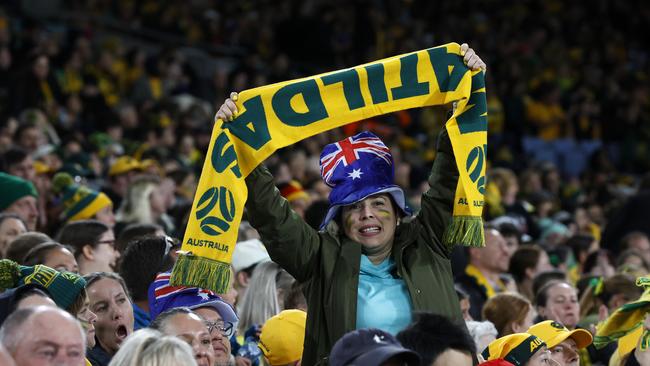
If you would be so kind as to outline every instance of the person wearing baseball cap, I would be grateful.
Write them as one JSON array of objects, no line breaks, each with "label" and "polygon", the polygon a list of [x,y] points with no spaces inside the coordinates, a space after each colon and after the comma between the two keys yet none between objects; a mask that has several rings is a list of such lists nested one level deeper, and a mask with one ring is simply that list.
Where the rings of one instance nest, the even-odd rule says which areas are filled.
[{"label": "person wearing baseball cap", "polygon": [[259,239],[254,238],[247,240],[238,242],[235,247],[231,263],[234,274],[233,278],[235,288],[238,294],[237,299],[243,299],[254,269],[258,264],[271,261],[271,259],[264,245]]},{"label": "person wearing baseball cap", "polygon": [[366,328],[349,332],[335,343],[329,357],[330,366],[379,366],[388,365],[392,362],[397,361],[399,365],[414,366],[420,366],[420,358],[418,354],[411,350],[404,348],[394,336],[379,329],[371,328]]},{"label": "person wearing baseball cap", "polygon": [[589,331],[582,329],[577,329],[570,331],[560,323],[552,320],[548,320],[535,324],[528,329],[528,333],[532,334],[543,340],[551,351],[551,358],[557,362],[560,366],[577,366],[580,364],[579,349],[584,349],[592,343],[593,337]]},{"label": "person wearing baseball cap", "polygon": [[282,366],[286,365],[291,366],[299,365],[302,357],[306,320],[306,312],[294,309],[285,310],[267,320],[261,329],[260,338],[258,345],[264,356],[270,366]]},{"label": "person wearing baseball cap", "polygon": [[514,366],[537,366],[548,365],[550,361],[550,356],[546,346],[545,342],[536,336],[528,333],[515,333],[497,339],[489,344],[489,345],[482,353],[482,358],[487,361],[480,364],[484,366],[508,365],[508,363]]}]

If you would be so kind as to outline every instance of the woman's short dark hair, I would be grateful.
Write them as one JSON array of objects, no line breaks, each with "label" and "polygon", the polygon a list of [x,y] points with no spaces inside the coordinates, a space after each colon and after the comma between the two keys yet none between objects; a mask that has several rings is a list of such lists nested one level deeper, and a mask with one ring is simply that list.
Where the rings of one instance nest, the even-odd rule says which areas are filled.
[{"label": "woman's short dark hair", "polygon": [[540,247],[533,245],[521,245],[514,253],[510,260],[509,271],[513,276],[516,282],[522,282],[526,277],[526,270],[530,268],[535,268],[543,251]]},{"label": "woman's short dark hair", "polygon": [[96,220],[80,220],[66,224],[61,230],[58,236],[58,241],[63,244],[71,246],[74,250],[73,253],[76,259],[81,255],[83,247],[87,245],[94,247],[98,245],[99,237],[110,229],[106,224]]},{"label": "woman's short dark hair", "polygon": [[120,253],[124,253],[130,242],[143,237],[148,236],[154,236],[157,231],[164,231],[164,229],[159,225],[151,223],[134,223],[130,224],[124,228],[116,239],[116,248]]},{"label": "woman's short dark hair", "polygon": [[422,365],[431,365],[445,350],[452,349],[472,355],[476,354],[476,347],[473,339],[468,333],[464,324],[457,323],[444,316],[430,313],[419,313],[414,316],[416,320],[405,329],[398,333],[396,337],[403,346],[416,352],[422,357]]},{"label": "woman's short dark hair", "polygon": [[148,287],[154,281],[157,274],[171,270],[174,262],[169,253],[174,244],[173,239],[166,237],[144,237],[133,242],[127,247],[121,259],[119,273],[124,280],[134,300],[139,301],[147,300]]},{"label": "woman's short dark hair", "polygon": [[533,279],[533,283],[532,288],[534,296],[539,292],[541,288],[545,286],[548,282],[553,281],[566,281],[567,278],[565,273],[560,270],[552,270],[548,271],[545,271],[536,275]]}]

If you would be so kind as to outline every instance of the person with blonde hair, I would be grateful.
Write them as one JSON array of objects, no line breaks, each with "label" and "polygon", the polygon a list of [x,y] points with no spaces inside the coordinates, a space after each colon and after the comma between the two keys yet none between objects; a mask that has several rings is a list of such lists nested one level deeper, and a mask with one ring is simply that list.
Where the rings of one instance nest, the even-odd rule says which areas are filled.
[{"label": "person with blonde hair", "polygon": [[277,264],[273,262],[266,262],[258,265],[253,272],[252,278],[248,288],[242,300],[239,326],[240,334],[244,334],[251,326],[261,326],[271,317],[278,314],[284,309],[283,298],[284,293],[289,291],[294,281],[293,277],[284,270]]},{"label": "person with blonde hair", "polygon": [[146,224],[159,224],[163,226],[164,230],[168,233],[173,230],[173,226],[170,221],[164,218],[167,210],[167,202],[164,189],[161,188],[161,181],[159,177],[148,175],[137,178],[129,185],[127,193],[118,210],[116,216],[118,223],[116,229],[117,232],[126,225],[135,223]]},{"label": "person with blonde hair", "polygon": [[182,365],[195,366],[196,362],[189,345],[176,337],[172,336],[164,336],[161,332],[151,329],[145,328],[135,332],[127,338],[125,342],[110,362],[108,366],[169,366]]},{"label": "person with blonde hair", "polygon": [[529,327],[533,325],[536,312],[530,301],[518,293],[510,292],[495,295],[487,301],[482,310],[483,319],[488,320],[494,324],[498,333],[498,337],[502,337],[511,334],[525,332]]}]

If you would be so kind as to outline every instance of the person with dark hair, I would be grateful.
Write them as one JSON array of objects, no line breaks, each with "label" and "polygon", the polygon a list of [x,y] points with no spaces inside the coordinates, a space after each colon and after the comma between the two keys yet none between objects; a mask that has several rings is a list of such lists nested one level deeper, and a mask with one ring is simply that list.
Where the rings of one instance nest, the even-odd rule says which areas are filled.
[{"label": "person with dark hair", "polygon": [[78,273],[78,265],[70,248],[54,241],[51,241],[39,244],[28,251],[23,261],[25,265],[32,266],[40,264],[56,269],[58,271],[65,271],[74,273]]},{"label": "person with dark hair", "polygon": [[23,262],[24,257],[31,249],[39,244],[51,241],[53,240],[46,234],[39,232],[24,232],[16,237],[16,238],[9,243],[4,257],[18,263]]},{"label": "person with dark hair", "polygon": [[568,282],[560,280],[552,280],[540,288],[535,298],[535,305],[539,315],[542,320],[553,320],[562,324],[571,330],[575,329],[580,318],[580,305],[578,299],[577,289]]},{"label": "person with dark hair", "polygon": [[[565,272],[558,270],[551,270],[540,273],[533,278],[533,282],[532,286],[533,294],[536,296],[541,288],[549,282],[554,280],[567,281],[567,277]],[[533,298],[533,304],[535,299]]]},{"label": "person with dark hair", "polygon": [[135,330],[142,328],[147,327],[152,320],[149,316],[148,295],[148,289],[158,273],[170,271],[175,261],[171,255],[171,249],[175,246],[175,242],[169,237],[164,237],[146,237],[135,241],[131,243],[124,253],[120,264],[119,273],[124,280],[131,295],[135,322],[134,327]]},{"label": "person with dark hair", "polygon": [[[245,177],[248,193],[246,208],[251,225],[257,229],[272,258],[300,282],[309,284],[305,288],[308,310],[303,362],[309,365],[325,361],[336,340],[355,329],[376,327],[395,334],[408,325],[413,311],[428,311],[462,319],[455,294],[450,262],[451,248],[457,244],[471,244],[460,239],[445,245],[445,233],[454,215],[455,194],[459,177],[449,132],[443,128],[437,141],[437,154],[428,179],[429,188],[422,195],[421,210],[414,216],[407,205],[404,190],[396,184],[394,162],[389,148],[373,132],[365,131],[326,145],[321,152],[321,177],[332,189],[329,195],[330,208],[318,231],[312,228],[294,212],[275,186],[275,178],[262,163]],[[486,65],[468,44],[462,44],[463,61],[472,72],[484,72]],[[237,116],[237,93],[232,93],[214,117],[227,123]],[[479,227],[474,226],[476,235],[468,235],[480,243],[484,240]],[[356,142],[369,143],[374,148],[362,153]],[[347,155],[355,158],[344,164]]]},{"label": "person with dark hair", "polygon": [[137,239],[148,236],[154,236],[161,237],[166,235],[163,228],[159,225],[151,223],[136,223],[125,226],[118,235],[116,241],[116,248],[121,255],[127,248],[129,243]]},{"label": "person with dark hair", "polygon": [[320,200],[314,201],[306,208],[304,218],[306,223],[316,230],[318,230],[321,224],[327,213],[329,205],[328,200]]},{"label": "person with dark hair", "polygon": [[16,214],[0,213],[0,259],[5,258],[9,243],[13,241],[17,236],[26,232],[27,230],[26,226],[22,219]]},{"label": "person with dark hair", "polygon": [[33,182],[36,174],[34,167],[34,161],[30,154],[25,150],[17,146],[13,146],[2,154],[2,171],[21,178],[28,181]]},{"label": "person with dark hair", "polygon": [[113,272],[116,265],[116,262],[120,255],[115,249],[115,238],[112,229],[102,222],[95,220],[81,220],[68,223],[61,230],[58,236],[58,241],[64,245],[68,245],[74,249],[73,253],[79,265],[79,272],[83,275],[95,272]]},{"label": "person with dark hair", "polygon": [[131,302],[126,285],[120,276],[111,272],[95,272],[84,277],[87,283],[88,303],[88,308],[98,316],[95,325],[97,345],[88,350],[87,357],[93,366],[107,366],[113,356],[117,351],[122,343],[133,331],[134,318]]},{"label": "person with dark hair", "polygon": [[294,281],[289,291],[284,294],[284,309],[298,309],[307,312],[307,303],[305,297],[303,293],[303,286],[298,281]]},{"label": "person with dark hair", "polygon": [[598,243],[594,237],[590,235],[584,234],[577,234],[572,236],[565,242],[565,246],[571,248],[574,257],[578,264],[577,273],[585,273],[584,268],[588,255],[598,249]]},{"label": "person with dark hair", "polygon": [[195,359],[198,366],[213,366],[215,362],[215,355],[213,350],[211,337],[206,325],[201,317],[188,308],[182,307],[169,309],[157,316],[150,328],[157,330],[166,335],[175,336],[185,341],[192,347]]},{"label": "person with dark hair", "polygon": [[464,365],[471,366],[476,352],[474,341],[467,331],[464,325],[456,323],[444,316],[428,313],[420,313],[415,315],[415,320],[408,327],[397,334],[396,338],[403,346],[418,353],[421,359],[421,365],[434,366],[456,365],[460,366]]},{"label": "person with dark hair", "polygon": [[513,277],[517,285],[518,292],[524,296],[530,301],[534,300],[533,283],[533,279],[540,273],[553,269],[548,256],[544,250],[538,246],[532,245],[521,245],[514,253],[510,260],[509,267],[509,272]]}]

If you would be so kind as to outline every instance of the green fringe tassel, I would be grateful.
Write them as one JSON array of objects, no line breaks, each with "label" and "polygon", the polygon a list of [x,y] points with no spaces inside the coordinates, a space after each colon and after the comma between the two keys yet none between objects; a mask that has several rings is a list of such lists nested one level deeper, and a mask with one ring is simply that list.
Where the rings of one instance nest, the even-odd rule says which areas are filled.
[{"label": "green fringe tassel", "polygon": [[481,217],[471,216],[453,216],[450,224],[447,228],[443,236],[443,243],[449,247],[460,245],[472,247],[485,247],[483,222]]},{"label": "green fringe tassel", "polygon": [[184,286],[197,287],[211,290],[219,294],[225,294],[228,290],[231,278],[231,271],[230,264],[225,262],[215,260],[190,254],[182,254],[179,257],[173,269],[170,280],[170,285],[175,286]]}]

